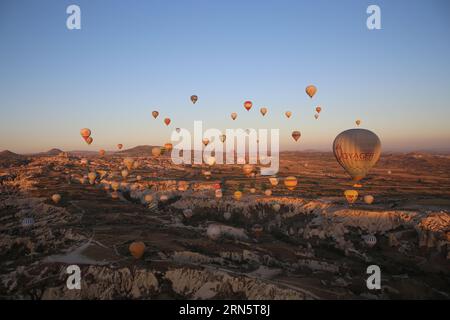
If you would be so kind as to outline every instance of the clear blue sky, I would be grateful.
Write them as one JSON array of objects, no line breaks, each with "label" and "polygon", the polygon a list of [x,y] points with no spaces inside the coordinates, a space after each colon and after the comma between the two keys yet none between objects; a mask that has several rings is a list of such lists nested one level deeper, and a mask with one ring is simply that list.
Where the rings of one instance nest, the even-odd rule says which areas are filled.
[{"label": "clear blue sky", "polygon": [[[73,0],[33,1],[1,0],[0,5],[0,148],[20,152],[33,152],[58,147],[64,150],[84,150],[113,149],[118,142],[128,147],[143,144],[160,144],[168,141],[171,129],[178,127],[192,128],[194,120],[203,120],[206,128],[281,128],[281,149],[331,149],[332,140],[340,131],[354,126],[355,119],[360,118],[363,126],[380,135],[384,150],[406,150],[450,147],[450,4],[447,0],[411,1],[347,0],[343,1],[257,0],[193,0],[163,1]],[[369,31],[366,27],[366,9],[369,4],[378,4],[381,8],[382,30]],[[66,6],[77,3],[81,8],[82,30],[66,29]],[[92,128],[94,143],[89,147],[80,139],[79,130],[84,127]],[[319,88],[313,101],[306,96],[304,89],[310,82]],[[289,133],[296,129],[303,133],[299,143],[294,143]],[[255,103],[250,113],[244,110],[242,103],[249,99]],[[317,103],[324,109],[318,122],[313,117]],[[260,106],[267,106],[270,112],[263,118],[259,113]],[[166,115],[173,119],[169,129],[161,121]],[[189,100],[191,94],[199,95],[199,102],[193,106]],[[160,111],[160,118],[153,120],[151,110]],[[294,113],[289,121],[283,115],[287,109]],[[238,120],[232,122],[229,114],[238,111]]]}]

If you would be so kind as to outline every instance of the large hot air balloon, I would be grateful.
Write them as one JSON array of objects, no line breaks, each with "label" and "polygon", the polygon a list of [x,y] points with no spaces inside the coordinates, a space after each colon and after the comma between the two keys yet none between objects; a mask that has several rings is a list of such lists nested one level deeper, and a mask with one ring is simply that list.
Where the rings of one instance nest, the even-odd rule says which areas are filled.
[{"label": "large hot air balloon", "polygon": [[293,176],[289,176],[285,178],[284,183],[287,188],[292,191],[293,190],[294,190],[297,185],[297,178]]},{"label": "large hot air balloon", "polygon": [[373,165],[377,162],[380,156],[381,148],[381,142],[376,134],[366,129],[350,129],[340,133],[335,139],[333,143],[333,152],[339,164],[344,168],[354,181],[358,181],[364,178]]},{"label": "large hot air balloon", "polygon": [[298,131],[293,131],[292,134],[293,139],[296,141],[299,141],[297,140],[301,137],[301,133]]},{"label": "large hot air balloon", "polygon": [[267,108],[263,107],[260,109],[260,112],[264,117],[267,112]]},{"label": "large hot air balloon", "polygon": [[316,107],[316,112],[319,113],[321,112],[321,107],[319,106]]},{"label": "large hot air balloon", "polygon": [[197,102],[198,98],[198,96],[196,95],[192,95],[190,98],[193,104],[195,104]]},{"label": "large hot air balloon", "polygon": [[170,124],[171,120],[170,118],[166,118],[165,117],[164,122],[166,125],[167,126]]},{"label": "large hot air balloon", "polygon": [[358,192],[355,190],[345,190],[344,193],[344,195],[348,203],[351,204],[355,202],[358,198]]},{"label": "large hot air balloon", "polygon": [[152,111],[152,116],[156,119],[158,117],[159,113],[158,111]]},{"label": "large hot air balloon", "polygon": [[292,112],[290,111],[286,111],[285,114],[287,118],[290,118],[292,114]]},{"label": "large hot air balloon", "polygon": [[310,86],[307,86],[305,90],[309,97],[312,98],[315,94],[317,92],[317,88],[313,85],[308,85]]},{"label": "large hot air balloon", "polygon": [[120,151],[123,147],[123,144],[118,144],[117,147]]},{"label": "large hot air balloon", "polygon": [[232,120],[235,120],[237,117],[237,113],[233,112],[232,114],[231,112],[231,116]]},{"label": "large hot air balloon", "polygon": [[253,105],[251,101],[245,101],[244,104],[244,108],[248,111],[252,108],[252,104]]}]

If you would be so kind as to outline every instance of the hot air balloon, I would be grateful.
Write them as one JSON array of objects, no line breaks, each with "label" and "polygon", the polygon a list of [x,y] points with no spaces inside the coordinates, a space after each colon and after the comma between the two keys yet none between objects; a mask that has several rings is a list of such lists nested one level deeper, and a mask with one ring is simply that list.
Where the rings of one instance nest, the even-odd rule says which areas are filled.
[{"label": "hot air balloon", "polygon": [[231,116],[232,120],[235,120],[237,117],[237,113],[233,112],[232,114],[231,112]]},{"label": "hot air balloon", "polygon": [[120,183],[115,181],[114,180],[111,184],[111,188],[115,191],[119,191],[118,190],[120,186]]},{"label": "hot air balloon", "polygon": [[301,133],[298,131],[293,131],[292,134],[293,139],[296,141],[298,141],[299,137],[300,139]]},{"label": "hot air balloon", "polygon": [[210,156],[210,157],[207,158],[207,163],[209,166],[213,166],[216,162],[216,161],[215,157]]},{"label": "hot air balloon", "polygon": [[88,137],[87,139],[86,137],[86,142],[88,145],[92,144],[93,140],[93,138],[92,137]]},{"label": "hot air balloon", "polygon": [[374,199],[375,198],[371,195],[365,195],[364,198],[363,197],[365,203],[370,205],[371,204],[373,203]]},{"label": "hot air balloon", "polygon": [[376,134],[366,129],[350,129],[340,133],[335,139],[333,143],[333,152],[339,164],[344,168],[354,181],[358,181],[364,178],[373,165],[377,162],[380,156],[381,148],[381,142]]},{"label": "hot air balloon", "polygon": [[140,259],[143,255],[146,247],[144,243],[140,241],[141,242],[134,242],[130,244],[129,249],[130,252],[132,256],[136,259]]},{"label": "hot air balloon", "polygon": [[197,102],[198,98],[198,96],[196,95],[192,95],[190,98],[193,104],[195,104]]},{"label": "hot air balloon", "polygon": [[358,197],[358,192],[355,190],[345,190],[344,193],[344,195],[346,199],[349,204],[352,204],[357,201]]},{"label": "hot air balloon", "polygon": [[316,107],[316,112],[319,113],[321,112],[321,107],[319,106]]},{"label": "hot air balloon", "polygon": [[168,200],[169,199],[167,195],[161,195],[160,197],[160,201],[164,202]]},{"label": "hot air balloon", "polygon": [[118,144],[117,147],[120,151],[123,147],[123,145],[122,144]]},{"label": "hot air balloon", "polygon": [[245,109],[248,111],[252,108],[252,104],[253,105],[251,101],[245,101],[244,104]]},{"label": "hot air balloon", "polygon": [[146,194],[144,197],[144,201],[147,203],[149,203],[153,201],[154,199],[152,195],[150,194]]},{"label": "hot air balloon", "polygon": [[170,118],[166,118],[165,117],[164,122],[166,125],[167,126],[170,124],[171,120]]},{"label": "hot air balloon", "polygon": [[220,135],[220,139],[222,143],[224,143],[226,139],[226,135],[225,134],[221,134],[223,135]]},{"label": "hot air balloon", "polygon": [[265,195],[267,196],[271,196],[272,194],[272,190],[270,189],[266,189],[264,192]]},{"label": "hot air balloon", "polygon": [[275,202],[272,206],[273,210],[276,212],[278,212],[281,208],[280,204],[276,203]]},{"label": "hot air balloon", "polygon": [[182,130],[180,128],[176,128],[176,132],[178,133]]},{"label": "hot air balloon", "polygon": [[278,185],[278,181],[279,182],[277,177],[269,177],[269,181],[272,186],[274,187]]},{"label": "hot air balloon", "polygon": [[172,143],[166,143],[164,146],[164,147],[169,153],[173,148],[173,147]]},{"label": "hot air balloon", "polygon": [[208,138],[203,138],[202,141],[202,143],[205,145],[203,146],[207,146],[209,143],[209,139]]},{"label": "hot air balloon", "polygon": [[288,111],[286,111],[285,114],[287,118],[290,118],[292,114],[292,112]]},{"label": "hot air balloon", "polygon": [[84,140],[85,140],[89,137],[91,136],[91,130],[87,128],[84,128],[80,130],[80,133]]},{"label": "hot air balloon", "polygon": [[309,97],[312,98],[315,94],[317,92],[317,88],[313,85],[308,85],[310,86],[307,86],[305,90]]},{"label": "hot air balloon", "polygon": [[61,199],[61,195],[57,194],[53,194],[51,198],[54,203],[57,204],[59,203]]},{"label": "hot air balloon", "polygon": [[126,166],[128,170],[131,170],[133,168],[134,160],[133,158],[128,157],[123,160],[124,165]]},{"label": "hot air balloon", "polygon": [[287,188],[292,191],[293,190],[294,190],[297,185],[297,178],[293,176],[289,176],[284,179],[284,183]]},{"label": "hot air balloon", "polygon": [[159,147],[153,147],[151,153],[152,151],[152,155],[155,157],[157,157],[161,155],[161,148]]},{"label": "hot air balloon", "polygon": [[216,190],[215,191],[215,197],[219,199],[223,197],[223,194],[222,189],[218,189]]},{"label": "hot air balloon", "polygon": [[315,114],[314,116],[316,120],[319,118],[319,114]]},{"label": "hot air balloon", "polygon": [[260,112],[264,117],[267,112],[267,108],[266,107],[262,107],[260,110]]},{"label": "hot air balloon", "polygon": [[242,192],[240,191],[235,191],[233,195],[234,199],[238,201],[242,198]]},{"label": "hot air balloon", "polygon": [[243,170],[244,174],[249,175],[253,172],[254,168],[254,166],[250,164],[246,164],[243,166]]},{"label": "hot air balloon", "polygon": [[104,151],[106,150],[101,149],[99,150],[99,154],[102,158],[104,156],[106,152]]},{"label": "hot air balloon", "polygon": [[361,119],[360,121],[359,119],[355,121],[355,122],[358,127],[361,123]]},{"label": "hot air balloon", "polygon": [[128,177],[129,173],[129,171],[127,170],[122,170],[121,173],[122,177],[125,179]]},{"label": "hot air balloon", "polygon": [[159,113],[158,111],[152,111],[152,116],[156,119],[158,117]]}]

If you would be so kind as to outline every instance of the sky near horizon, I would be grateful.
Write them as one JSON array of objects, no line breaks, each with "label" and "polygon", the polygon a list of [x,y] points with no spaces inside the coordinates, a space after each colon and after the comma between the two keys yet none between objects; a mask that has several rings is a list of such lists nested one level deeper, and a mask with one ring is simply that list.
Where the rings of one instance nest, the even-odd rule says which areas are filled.
[{"label": "sky near horizon", "polygon": [[[450,2],[435,0],[364,1],[234,0],[123,1],[111,0],[49,0],[35,1],[1,0],[0,5],[0,148],[22,153],[44,151],[54,147],[66,150],[113,150],[118,142],[126,148],[144,144],[157,145],[170,141],[170,132],[177,127],[192,129],[195,120],[203,120],[203,128],[280,128],[280,150],[330,150],[335,136],[346,129],[355,127],[355,119],[361,119],[362,127],[373,131],[381,138],[383,150],[402,151],[430,149],[450,149]],[[381,7],[381,31],[366,28],[367,8],[371,3]],[[81,30],[68,30],[66,7],[75,3],[81,7]],[[94,142],[90,147],[80,137],[79,130],[85,127],[91,128]],[[308,84],[317,85],[318,93],[311,100],[304,92]],[[296,144],[291,137],[292,130],[299,130],[303,135]],[[253,108],[248,112],[242,107],[245,100],[253,100]],[[316,104],[322,107],[319,120],[314,119]],[[198,95],[199,101],[194,106],[189,99],[192,94]],[[161,113],[155,121],[150,114],[154,109]],[[263,118],[258,110],[263,106],[269,109]],[[238,112],[237,121],[231,121],[230,112]],[[168,128],[163,123],[165,116],[173,121]],[[294,114],[287,120],[284,112],[289,110]]]}]

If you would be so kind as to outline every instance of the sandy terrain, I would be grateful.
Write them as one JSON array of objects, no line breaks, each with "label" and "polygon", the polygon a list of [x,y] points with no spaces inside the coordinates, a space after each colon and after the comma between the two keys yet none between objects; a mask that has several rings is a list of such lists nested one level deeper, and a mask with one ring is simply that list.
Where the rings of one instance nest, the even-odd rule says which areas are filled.
[{"label": "sandy terrain", "polygon": [[[376,198],[370,206],[360,199],[349,207],[342,192],[352,186],[348,178],[331,153],[311,152],[283,152],[278,177],[297,176],[299,183],[294,191],[284,188],[282,178],[269,197],[263,194],[262,185],[270,186],[268,178],[257,174],[254,178],[244,177],[241,166],[212,166],[210,179],[206,179],[202,173],[208,166],[175,166],[165,156],[157,159],[136,150],[108,154],[102,158],[92,154],[84,156],[90,164],[82,164],[83,154],[55,154],[54,149],[52,154],[21,156],[5,153],[0,162],[0,298],[51,299],[183,299],[235,298],[240,299],[450,299],[450,156],[420,153],[406,154],[383,154],[379,162],[364,181],[359,196],[370,194]],[[78,264],[82,271],[82,290],[69,290],[66,286],[66,266]],[[366,285],[366,267],[376,264],[382,269],[382,290],[369,290]],[[144,256],[136,261],[127,250],[133,241],[143,241],[147,247]],[[120,174],[124,167],[123,158],[131,155],[138,164],[124,180]],[[237,201],[231,196],[241,183],[244,188],[242,200]],[[112,198],[111,182],[120,182],[117,200]],[[215,199],[214,186],[221,182],[223,198]],[[372,248],[364,240],[367,235],[375,235],[377,242]],[[97,171],[97,179],[91,185],[86,176],[91,171]],[[58,204],[52,203],[51,196],[57,192],[62,198]],[[23,218],[34,218],[34,224],[22,226]],[[150,203],[144,201],[145,194],[151,194],[155,200]],[[189,188],[183,190],[181,181],[185,181]],[[256,231],[255,224],[262,226],[262,232]],[[250,189],[254,183],[256,192],[252,194]],[[161,195],[167,196],[167,200],[160,200]],[[278,212],[273,204],[280,204]]]}]

